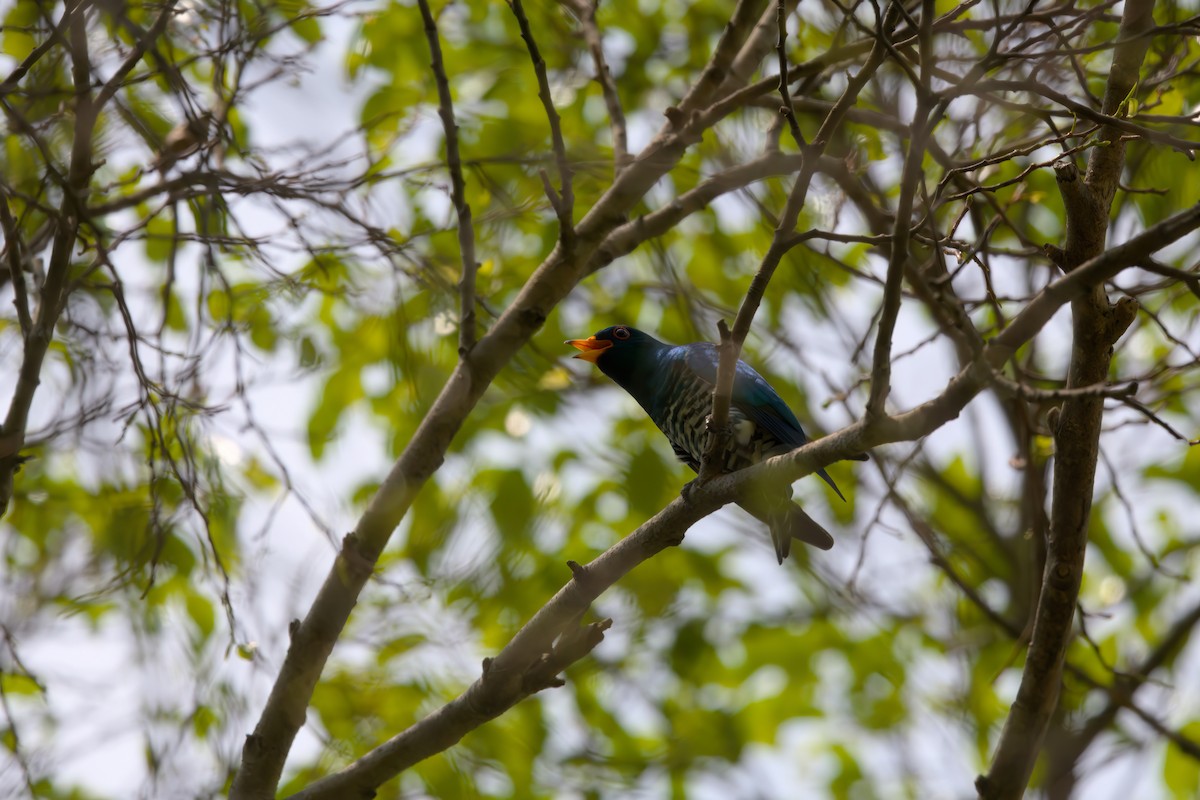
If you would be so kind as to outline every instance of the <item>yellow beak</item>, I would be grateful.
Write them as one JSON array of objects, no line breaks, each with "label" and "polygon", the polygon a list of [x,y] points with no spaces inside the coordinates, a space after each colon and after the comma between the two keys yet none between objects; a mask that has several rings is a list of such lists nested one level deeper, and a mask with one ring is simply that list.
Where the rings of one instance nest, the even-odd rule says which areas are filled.
[{"label": "yellow beak", "polygon": [[598,340],[594,335],[586,339],[580,339],[568,340],[564,343],[572,346],[581,351],[581,352],[573,357],[594,363],[596,363],[599,356],[614,344],[610,341],[604,340]]}]

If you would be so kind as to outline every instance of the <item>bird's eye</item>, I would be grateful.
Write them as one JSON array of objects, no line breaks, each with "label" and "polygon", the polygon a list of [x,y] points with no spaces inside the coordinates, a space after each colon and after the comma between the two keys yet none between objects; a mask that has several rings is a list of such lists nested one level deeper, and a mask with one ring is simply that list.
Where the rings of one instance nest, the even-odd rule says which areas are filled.
[{"label": "bird's eye", "polygon": [[631,334],[628,328],[621,326],[623,327],[618,327],[613,330],[613,338],[620,340],[628,340]]}]

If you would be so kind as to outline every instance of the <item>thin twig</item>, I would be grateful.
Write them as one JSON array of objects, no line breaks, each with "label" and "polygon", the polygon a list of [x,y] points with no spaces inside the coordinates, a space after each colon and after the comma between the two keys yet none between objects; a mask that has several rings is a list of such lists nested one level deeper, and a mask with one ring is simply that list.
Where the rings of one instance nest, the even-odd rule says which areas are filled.
[{"label": "thin twig", "polygon": [[[912,212],[916,191],[923,186],[922,165],[928,140],[936,120],[946,108],[946,101],[933,102],[930,92],[930,73],[932,38],[933,2],[924,0],[920,22],[919,40],[922,57],[922,68],[919,78],[917,105],[911,127],[911,135],[903,169],[900,197],[896,209],[888,268],[873,357],[871,385],[866,411],[867,418],[878,417],[884,413],[884,405],[890,393],[892,338],[899,311],[904,274],[910,257],[909,246],[912,227]],[[880,31],[880,42],[888,43],[886,32]]]},{"label": "thin twig", "polygon": [[600,85],[610,120],[610,128],[613,141],[614,159],[614,175],[618,175],[627,166],[631,159],[628,149],[627,125],[619,94],[603,52],[602,42],[595,19],[597,3],[588,3],[588,9],[582,20],[585,40],[591,52],[596,71],[596,80]]},{"label": "thin twig", "polygon": [[1185,443],[1190,446],[1200,445],[1200,438],[1190,439],[1178,431],[1141,402],[1132,397],[1120,397],[1122,403],[1139,412],[1149,420],[1163,429],[1174,438]]},{"label": "thin twig", "polygon": [[[1055,116],[1080,117],[1126,134],[1168,146],[1183,154],[1191,160],[1195,158],[1194,151],[1200,149],[1200,143],[1180,138],[1171,134],[1141,125],[1124,118],[1100,112],[1048,86],[1026,80],[989,79],[978,83],[956,84],[945,90],[943,94],[948,99],[969,95],[989,99],[1002,104],[1000,98],[992,97],[991,93],[1025,92],[1040,96],[1059,106],[1062,110],[1037,110],[1042,114],[1051,114]],[[934,70],[939,78],[954,78],[949,74]]]},{"label": "thin twig", "polygon": [[798,124],[788,85],[788,61],[786,53],[787,32],[786,28],[787,16],[786,0],[777,0],[777,19],[778,37],[776,47],[778,57],[779,73],[779,85],[778,89],[782,102],[779,112],[787,121],[791,135],[797,146],[803,150],[808,146]]},{"label": "thin twig", "polygon": [[452,199],[458,219],[457,229],[462,265],[462,273],[459,284],[460,301],[459,344],[459,357],[465,357],[476,344],[476,275],[478,266],[475,253],[475,241],[471,209],[465,197],[465,188],[459,152],[458,132],[448,79],[445,71],[436,23],[427,0],[417,0],[424,22],[424,28],[431,55],[431,68],[434,74],[439,100],[439,115],[443,125],[447,156],[447,166],[450,173]]},{"label": "thin twig", "polygon": [[0,681],[0,707],[3,711],[7,722],[6,735],[10,739],[6,747],[13,755],[30,798],[35,798],[39,796],[39,792],[35,783],[33,771],[22,743],[19,731],[19,724],[11,706],[8,695]]},{"label": "thin twig", "polygon": [[1056,389],[1039,389],[1011,379],[1001,373],[997,372],[995,379],[998,387],[1018,396],[1030,399],[1043,400],[1055,400],[1073,397],[1100,397],[1125,400],[1138,392],[1139,385],[1135,380],[1121,385],[1114,385],[1106,382],[1080,387]]},{"label": "thin twig", "polygon": [[572,182],[572,171],[567,156],[561,128],[561,121],[553,103],[545,62],[540,53],[523,7],[520,0],[508,0],[511,9],[517,20],[534,68],[539,88],[539,96],[545,111],[551,132],[552,144],[560,180],[560,192],[556,195],[547,182],[547,194],[559,220],[560,238],[564,248],[569,252],[572,246],[574,237],[574,196]]},{"label": "thin twig", "polygon": [[23,337],[27,339],[32,329],[32,319],[23,270],[21,248],[22,238],[17,224],[10,211],[7,197],[0,201],[0,220],[5,236],[8,265],[14,293],[14,304],[16,308],[20,327]]},{"label": "thin twig", "polygon": [[161,4],[158,14],[150,28],[141,36],[119,66],[97,94],[95,102],[97,113],[112,98],[121,86],[128,73],[140,62],[150,46],[160,37],[175,14],[175,7],[179,0],[169,0]]},{"label": "thin twig", "polygon": [[13,493],[13,474],[23,461],[18,451],[23,445],[29,413],[40,378],[42,365],[54,333],[54,329],[66,301],[72,252],[86,204],[86,191],[93,172],[93,145],[92,134],[96,116],[91,89],[91,66],[86,25],[80,14],[72,14],[69,25],[69,48],[75,99],[75,119],[70,159],[46,279],[41,288],[41,296],[36,319],[32,320],[10,405],[0,428],[0,436],[13,452],[0,458],[0,517],[6,510]]},{"label": "thin twig", "polygon": [[1195,296],[1200,297],[1200,275],[1194,266],[1192,270],[1181,270],[1162,264],[1154,259],[1147,259],[1144,263],[1137,265],[1143,270],[1166,277],[1173,278],[1185,283]]},{"label": "thin twig", "polygon": [[64,6],[63,14],[57,23],[51,29],[45,39],[26,56],[0,84],[0,98],[15,91],[20,82],[36,64],[54,45],[62,43],[64,31],[71,22],[74,14],[78,12],[82,13],[86,12],[86,4],[82,2],[66,2]]},{"label": "thin twig", "polygon": [[706,108],[712,102],[729,71],[737,54],[756,25],[766,4],[765,0],[739,0],[721,36],[713,53],[700,77],[693,85],[678,105],[677,110],[682,118]]},{"label": "thin twig", "polygon": [[[713,393],[713,407],[708,421],[709,437],[701,463],[698,480],[702,482],[709,480],[719,471],[717,454],[722,453],[728,442],[727,424],[736,364],[740,351],[768,285],[779,263],[792,245],[791,240],[821,153],[848,110],[856,102],[859,92],[883,62],[886,50],[878,39],[866,62],[855,76],[849,80],[846,88],[821,125],[813,143],[802,151],[801,166],[789,195],[779,224],[758,271],[753,278],[737,314],[732,331],[727,332],[722,321],[718,367]],[[884,38],[893,18],[891,11],[879,20],[880,39]]]}]

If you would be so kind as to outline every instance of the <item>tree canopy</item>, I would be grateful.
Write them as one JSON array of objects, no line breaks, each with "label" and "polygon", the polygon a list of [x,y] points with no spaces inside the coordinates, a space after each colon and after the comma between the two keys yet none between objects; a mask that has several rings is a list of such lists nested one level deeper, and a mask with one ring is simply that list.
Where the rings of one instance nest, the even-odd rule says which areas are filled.
[{"label": "tree canopy", "polygon": [[[1194,2],[1013,3],[657,0],[335,2],[220,0],[9,0],[1,9],[0,298],[0,794],[45,797],[917,797],[1196,797],[1200,792],[1197,505],[1200,501],[1200,168],[1200,22]],[[673,342],[717,341],[722,361],[713,395],[710,448],[725,438],[732,366],[740,355],[779,389],[814,441],[744,472],[691,474],[634,400],[562,344],[620,322]],[[800,550],[778,567],[765,529],[732,505],[750,483],[786,487],[837,539],[832,551]],[[826,466],[847,502],[809,475]]]}]

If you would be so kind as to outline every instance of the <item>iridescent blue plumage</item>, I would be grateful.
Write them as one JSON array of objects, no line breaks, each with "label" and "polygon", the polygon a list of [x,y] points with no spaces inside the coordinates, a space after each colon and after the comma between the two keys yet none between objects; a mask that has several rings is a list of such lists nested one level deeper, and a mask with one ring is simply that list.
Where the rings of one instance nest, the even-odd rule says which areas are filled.
[{"label": "iridescent blue plumage", "polygon": [[[587,339],[567,342],[582,351],[577,357],[593,362],[636,400],[669,439],[677,456],[697,471],[708,439],[706,420],[710,413],[718,362],[717,346],[705,342],[673,347],[629,326],[612,326]],[[730,411],[731,438],[720,467],[727,472],[745,468],[767,458],[788,452],[808,441],[797,419],[778,393],[747,363],[737,362]],[[792,537],[824,549],[830,549],[834,539],[790,499],[790,491],[752,492],[738,504],[770,527],[780,563],[788,554]],[[842,498],[832,478],[822,469],[817,473]]]}]

